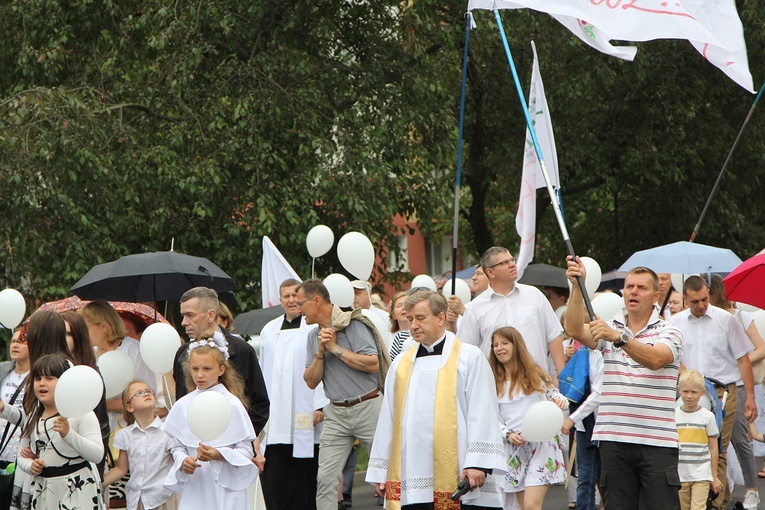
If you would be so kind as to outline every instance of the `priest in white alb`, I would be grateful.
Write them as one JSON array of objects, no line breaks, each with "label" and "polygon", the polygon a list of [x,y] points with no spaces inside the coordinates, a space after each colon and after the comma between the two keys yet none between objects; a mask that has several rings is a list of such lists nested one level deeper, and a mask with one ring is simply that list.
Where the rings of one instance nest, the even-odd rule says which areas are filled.
[{"label": "priest in white alb", "polygon": [[[410,324],[411,335],[418,344],[398,356],[391,366],[386,381],[384,399],[370,456],[366,480],[377,485],[378,491],[385,494],[387,510],[437,510],[502,508],[503,500],[499,485],[500,475],[505,469],[503,438],[497,425],[499,419],[496,395],[492,373],[485,356],[477,347],[460,342],[453,334],[445,330],[447,303],[443,295],[428,290],[410,295],[404,305]],[[458,501],[449,499],[463,478],[468,479],[471,490]]]},{"label": "priest in white alb", "polygon": [[289,278],[281,283],[279,289],[279,301],[285,313],[268,323],[261,332],[261,348],[259,358],[271,403],[269,421],[262,444],[267,461],[261,479],[266,506],[270,510],[315,510],[316,478],[318,467],[318,446],[322,428],[323,415],[322,408],[329,403],[320,384],[315,390],[310,389],[303,379],[308,333],[317,326],[308,326],[301,314],[297,299],[296,289],[300,282]]}]

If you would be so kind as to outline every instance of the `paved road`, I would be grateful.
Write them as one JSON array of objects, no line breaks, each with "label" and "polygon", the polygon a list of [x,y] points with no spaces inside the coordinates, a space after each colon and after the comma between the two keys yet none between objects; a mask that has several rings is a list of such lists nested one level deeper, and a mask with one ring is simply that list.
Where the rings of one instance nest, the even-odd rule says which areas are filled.
[{"label": "paved road", "polygon": [[[378,506],[372,486],[364,482],[364,472],[357,472],[354,481],[353,502],[352,510],[369,510],[380,509],[383,507]],[[543,510],[567,510],[568,501],[566,491],[562,486],[552,486],[548,493],[543,506]],[[758,478],[758,489],[763,501],[760,505],[760,508],[765,509],[765,479]],[[745,491],[743,487],[736,487],[733,494],[735,499],[742,500]],[[760,469],[763,465],[763,458],[756,458],[756,466]],[[728,508],[732,508],[732,503]]]}]

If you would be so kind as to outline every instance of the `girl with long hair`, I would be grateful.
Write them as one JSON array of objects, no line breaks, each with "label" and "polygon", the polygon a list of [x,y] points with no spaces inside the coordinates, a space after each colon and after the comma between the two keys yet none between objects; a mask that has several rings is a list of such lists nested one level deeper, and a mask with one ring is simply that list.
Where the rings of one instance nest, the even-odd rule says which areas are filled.
[{"label": "girl with long hair", "polygon": [[[174,459],[174,464],[164,484],[169,489],[180,493],[179,508],[207,510],[211,508],[225,508],[229,510],[244,510],[249,508],[248,487],[257,479],[258,469],[253,462],[253,443],[256,435],[247,411],[247,404],[242,379],[229,364],[227,344],[221,333],[208,330],[189,345],[187,358],[183,364],[188,389],[192,391],[177,401],[167,416],[163,429],[173,440],[171,451]],[[219,438],[203,443],[193,435],[187,422],[188,409],[192,401],[203,392],[216,392],[225,397],[231,409],[231,419],[227,429]]]},{"label": "girl with long hair", "polygon": [[522,424],[523,418],[530,407],[537,402],[548,400],[553,402],[562,409],[568,409],[568,402],[556,389],[549,375],[532,358],[520,333],[513,327],[503,327],[493,333],[489,362],[494,375],[500,415],[500,428],[505,439],[508,467],[503,486],[506,496],[505,509],[512,508],[514,498],[523,510],[541,510],[544,499],[550,484],[564,483],[566,476],[562,446],[558,436],[544,442],[527,442],[523,435]]},{"label": "girl with long hair", "polygon": [[[31,484],[31,507],[40,510],[58,510],[62,508],[89,508],[100,510],[105,508],[101,494],[100,480],[95,465],[104,456],[98,420],[92,411],[79,418],[65,418],[59,415],[54,396],[58,380],[71,365],[71,361],[65,356],[53,354],[40,356],[32,367],[30,378],[33,382],[34,402],[27,414],[20,447],[31,449],[32,457],[19,456],[17,462],[19,468],[33,476]],[[0,404],[0,412],[4,412],[6,406]]]}]

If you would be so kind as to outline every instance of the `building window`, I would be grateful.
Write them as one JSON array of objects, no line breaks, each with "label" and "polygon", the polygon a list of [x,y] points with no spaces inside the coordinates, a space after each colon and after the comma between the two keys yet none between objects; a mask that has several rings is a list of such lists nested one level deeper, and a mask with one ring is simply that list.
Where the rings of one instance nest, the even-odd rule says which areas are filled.
[{"label": "building window", "polygon": [[408,253],[408,239],[406,235],[397,236],[398,246],[398,252],[393,249],[389,250],[388,272],[409,272]]},{"label": "building window", "polygon": [[438,276],[442,275],[446,272],[452,270],[452,262],[451,258],[452,252],[451,237],[444,237],[437,240],[430,239],[426,239],[425,248],[426,254],[427,274]]}]

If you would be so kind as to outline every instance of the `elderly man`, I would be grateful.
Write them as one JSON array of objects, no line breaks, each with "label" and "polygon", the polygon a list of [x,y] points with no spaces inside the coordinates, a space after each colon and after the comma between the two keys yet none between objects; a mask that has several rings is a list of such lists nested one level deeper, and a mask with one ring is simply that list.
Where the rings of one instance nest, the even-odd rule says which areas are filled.
[{"label": "elderly man", "polygon": [[318,468],[319,440],[323,418],[323,409],[328,402],[321,385],[315,390],[308,387],[303,378],[308,333],[316,328],[306,324],[298,306],[297,287],[301,282],[288,278],[279,287],[280,303],[285,313],[266,324],[260,334],[261,342],[260,360],[271,402],[269,426],[263,441],[268,459],[261,477],[266,505],[269,510],[310,510],[316,508],[316,477]]},{"label": "elderly man", "polygon": [[458,336],[462,341],[479,347],[488,358],[492,333],[501,327],[512,326],[520,332],[526,342],[529,352],[539,366],[548,371],[548,351],[558,374],[564,368],[565,360],[562,339],[563,330],[549,302],[541,291],[532,286],[517,283],[517,270],[514,258],[506,248],[492,247],[485,252],[481,259],[481,266],[489,281],[489,287],[472,302],[459,325]]},{"label": "elderly man", "polygon": [[660,318],[654,304],[658,296],[658,277],[652,270],[642,267],[633,268],[626,276],[623,293],[627,314],[623,319],[589,321],[585,314],[583,299],[576,278],[586,276],[585,268],[579,259],[574,262],[569,255],[567,275],[573,286],[566,317],[566,331],[586,346],[601,351],[604,364],[601,398],[592,439],[599,442],[602,478],[605,483],[605,506],[610,510],[679,510],[678,437],[675,421],[675,401],[682,337],[678,328]]},{"label": "elderly man", "polygon": [[[748,353],[754,349],[742,326],[732,314],[709,303],[709,288],[705,280],[696,274],[685,281],[683,291],[688,308],[671,317],[670,321],[683,333],[683,355],[681,359],[683,367],[701,372],[706,377],[722,382],[727,388],[718,388],[718,397],[727,389],[728,395],[725,408],[726,415],[720,432],[721,444],[719,455],[717,475],[724,487],[714,501],[714,507],[724,509],[731,498],[730,488],[727,482],[727,448],[730,443],[737,413],[737,406],[741,406],[746,420],[753,421],[757,415],[752,368]],[[747,510],[757,508],[759,503],[759,497],[756,487],[756,480],[748,480],[744,506]],[[744,402],[739,401],[739,395],[745,398]],[[750,466],[750,472],[754,473],[754,467]],[[737,392],[737,385],[743,387]]]},{"label": "elderly man", "polygon": [[323,382],[326,395],[331,402],[324,410],[324,428],[320,439],[319,464],[317,479],[316,505],[318,510],[335,510],[337,506],[337,490],[342,469],[357,438],[366,451],[370,451],[381,404],[379,372],[381,364],[379,358],[379,340],[375,340],[375,331],[358,309],[351,313],[343,312],[332,304],[326,287],[318,279],[304,281],[297,289],[298,304],[307,324],[318,324],[318,328],[309,332],[307,341],[304,379],[308,386],[313,389]]},{"label": "elderly man", "polygon": [[386,508],[419,509],[443,509],[461,479],[467,478],[473,491],[462,497],[462,508],[502,508],[503,500],[493,471],[505,471],[504,445],[500,430],[494,379],[486,358],[476,347],[460,342],[453,334],[445,330],[447,302],[441,294],[429,290],[411,294],[404,303],[411,326],[411,334],[418,345],[399,355],[391,366],[385,389],[385,400],[378,424],[367,473],[367,481],[377,483],[378,492],[384,492],[387,502]]},{"label": "elderly man", "polygon": [[[207,330],[213,330],[221,333],[229,348],[229,361],[245,383],[245,395],[249,401],[248,412],[255,430],[259,435],[269,418],[269,401],[265,383],[254,349],[246,342],[218,325],[218,297],[215,290],[204,287],[194,287],[182,295],[180,306],[180,311],[183,318],[182,323],[190,340],[194,340]],[[189,392],[186,387],[183,366],[189,344],[185,342],[176,352],[173,369],[173,376],[176,382],[176,401]]]}]

